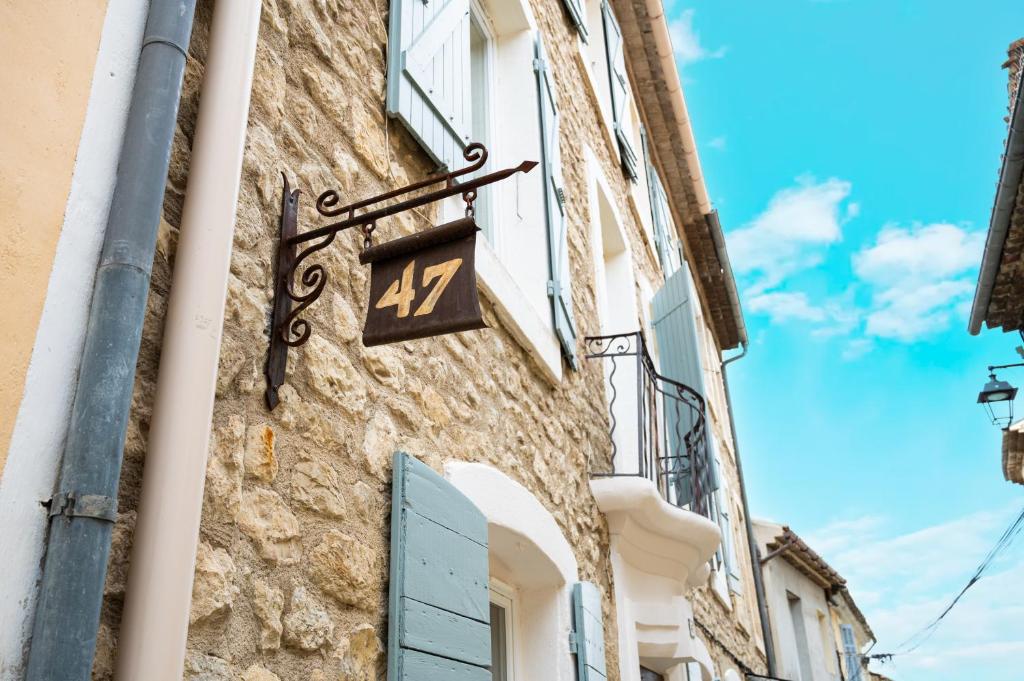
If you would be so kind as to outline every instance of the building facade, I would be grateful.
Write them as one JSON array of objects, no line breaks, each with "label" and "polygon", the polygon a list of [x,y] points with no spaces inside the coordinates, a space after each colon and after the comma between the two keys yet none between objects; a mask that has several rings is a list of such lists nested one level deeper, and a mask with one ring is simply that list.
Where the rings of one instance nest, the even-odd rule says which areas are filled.
[{"label": "building facade", "polygon": [[[720,223],[708,200],[661,3],[656,0],[289,0],[197,2],[156,0],[148,7],[124,0],[106,6],[77,163],[100,138],[110,186],[95,189],[94,248],[79,250],[79,279],[51,270],[27,382],[20,394],[0,497],[22,515],[5,516],[1,533],[17,587],[4,594],[1,678],[196,679],[390,679],[733,680],[767,672],[758,583],[722,355],[747,343]],[[468,213],[456,194],[318,242],[290,284],[303,316],[284,326],[272,322],[281,214],[294,197],[300,234],[328,224],[332,209],[479,162],[475,177],[525,162],[538,166],[481,188],[470,207],[476,224],[475,271],[485,329],[366,347],[360,329],[367,308],[421,311],[431,279],[400,281],[374,299],[361,250],[458,220]],[[109,466],[95,489],[79,437],[110,389],[92,396],[90,355],[109,292],[90,282],[129,246],[111,232],[126,193],[147,175],[127,172],[136,108],[168,91],[138,94],[157,74],[173,85],[174,69],[157,63],[181,68],[154,217],[146,276],[132,364],[103,360],[102,369],[130,366],[121,434],[102,444]],[[70,535],[97,538],[79,573],[101,565],[95,622],[85,576],[74,608],[65,604]],[[291,341],[284,381],[268,404],[267,351],[273,333]],[[88,116],[113,96],[125,113],[123,129],[91,131]],[[140,68],[113,94],[102,90],[111,67],[105,51]],[[72,629],[91,672],[68,666],[62,630]],[[78,223],[73,182],[60,241]],[[69,319],[70,329],[45,325],[49,307]],[[32,370],[49,379],[33,393]],[[171,22],[182,32],[157,31],[157,21]]]},{"label": "building facade", "polygon": [[776,677],[790,681],[869,681],[869,673],[863,654],[875,640],[873,632],[852,597],[843,578],[819,555],[788,527],[767,521],[756,520],[754,525],[762,558],[765,592],[777,663]]},{"label": "building facade", "polygon": [[[1001,328],[1004,333],[1024,331],[1024,292],[1019,274],[1021,250],[1024,246],[1024,109],[1021,83],[1024,76],[1024,38],[1011,44],[1007,52],[1008,57],[1003,66],[1009,72],[1008,85],[1009,103],[1007,121],[1008,126],[1005,146],[1001,159],[999,178],[969,323],[969,333],[977,335],[983,328]],[[1024,484],[1024,445],[1020,433],[1020,424],[998,423],[1004,427],[1002,447],[1002,473],[1007,482]]]}]

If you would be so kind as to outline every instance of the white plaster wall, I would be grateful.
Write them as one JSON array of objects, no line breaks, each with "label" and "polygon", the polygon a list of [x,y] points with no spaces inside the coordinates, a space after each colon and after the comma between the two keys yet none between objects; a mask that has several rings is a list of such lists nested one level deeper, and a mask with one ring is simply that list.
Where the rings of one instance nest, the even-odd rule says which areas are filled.
[{"label": "white plaster wall", "polygon": [[146,0],[110,0],[107,11],[64,219],[23,394],[0,487],[0,553],[4,558],[3,586],[0,597],[0,681],[21,679],[25,648],[31,628],[46,531],[46,513],[40,502],[52,496],[63,449],[83,343],[94,279],[115,180],[117,164],[148,7]]},{"label": "white plaster wall", "polygon": [[[833,643],[823,639],[817,614],[821,613],[828,619],[828,608],[822,588],[792,566],[782,556],[777,556],[764,565],[766,597],[779,666],[779,676],[797,681],[832,681],[837,678],[829,662],[834,656]],[[787,592],[800,598],[805,631],[806,631],[812,678],[801,677],[797,643],[789,606]]]}]

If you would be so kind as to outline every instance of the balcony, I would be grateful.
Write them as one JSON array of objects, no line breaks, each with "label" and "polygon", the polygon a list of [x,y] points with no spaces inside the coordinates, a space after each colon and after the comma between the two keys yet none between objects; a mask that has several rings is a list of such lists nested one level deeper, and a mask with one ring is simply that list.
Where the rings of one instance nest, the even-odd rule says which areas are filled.
[{"label": "balcony", "polygon": [[604,361],[612,450],[610,467],[593,471],[593,478],[643,478],[653,483],[662,500],[677,508],[688,510],[710,519],[713,505],[714,476],[711,465],[705,404],[703,397],[690,387],[658,374],[641,332],[605,336],[593,336],[584,338],[587,359]]},{"label": "balcony", "polygon": [[720,527],[710,519],[713,503],[713,478],[705,404],[700,394],[689,386],[659,375],[640,332],[584,338],[586,358],[603,363],[612,455],[609,462],[591,471],[590,490],[608,526],[612,567],[616,591],[617,626],[624,669],[637,669],[641,665],[660,671],[682,664],[697,663],[704,671],[704,678],[710,678],[714,666],[707,648],[695,632],[693,608],[685,593],[708,582],[710,560],[721,543]]}]

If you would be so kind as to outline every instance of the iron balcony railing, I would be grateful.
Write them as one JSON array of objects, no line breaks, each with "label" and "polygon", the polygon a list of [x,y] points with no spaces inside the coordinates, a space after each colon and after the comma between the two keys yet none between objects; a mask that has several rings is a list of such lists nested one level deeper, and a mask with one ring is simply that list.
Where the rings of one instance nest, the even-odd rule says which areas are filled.
[{"label": "iron balcony railing", "polygon": [[[612,451],[610,469],[592,471],[594,477],[638,476],[652,481],[667,502],[711,519],[714,483],[710,462],[705,400],[691,387],[658,374],[641,332],[613,335],[584,338],[587,359],[599,359],[608,362],[605,371]],[[636,460],[631,457],[635,446]]]}]

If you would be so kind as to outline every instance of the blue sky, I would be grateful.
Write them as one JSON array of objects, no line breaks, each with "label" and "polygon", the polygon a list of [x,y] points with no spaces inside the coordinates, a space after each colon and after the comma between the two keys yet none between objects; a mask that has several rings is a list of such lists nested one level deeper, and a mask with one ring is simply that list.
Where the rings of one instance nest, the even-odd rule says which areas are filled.
[{"label": "blue sky", "polygon": [[[1024,501],[1024,489],[1001,480],[999,434],[974,402],[989,363],[1016,362],[1019,338],[992,330],[972,338],[965,327],[995,187],[1005,131],[1007,73],[1000,68],[1009,42],[1024,35],[1024,4],[1018,0],[960,1],[670,0],[671,28],[710,193],[726,228],[751,340],[750,354],[731,369],[739,434],[753,515],[786,523],[811,541],[846,578],[880,639],[874,652],[889,651],[934,616],[963,584]],[[878,669],[900,681],[1020,681],[1024,644],[1024,548],[1021,541],[965,599],[930,641],[915,652]],[[1024,370],[1003,376],[1024,385]]]}]

